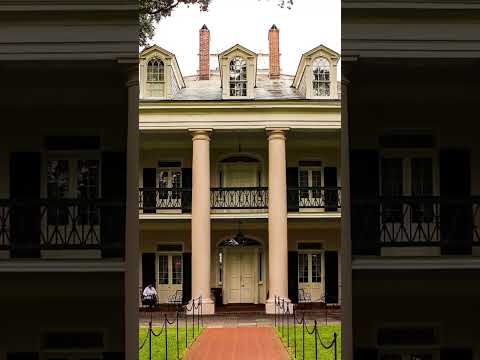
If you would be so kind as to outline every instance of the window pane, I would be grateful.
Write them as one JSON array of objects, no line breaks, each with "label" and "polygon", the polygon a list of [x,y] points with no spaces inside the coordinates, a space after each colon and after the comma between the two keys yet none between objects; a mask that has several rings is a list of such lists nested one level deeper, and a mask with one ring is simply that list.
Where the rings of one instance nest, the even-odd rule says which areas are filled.
[{"label": "window pane", "polygon": [[[98,160],[78,160],[77,165],[77,190],[76,188],[77,198],[86,200],[97,199],[99,196],[99,164]],[[93,205],[86,205],[84,206],[79,206],[78,210],[79,222],[82,224],[98,224],[99,220],[98,209]]]},{"label": "window pane", "polygon": [[312,259],[312,281],[313,283],[317,283],[321,282],[321,255],[319,254],[313,254],[311,255]]},{"label": "window pane", "polygon": [[[382,161],[382,195],[388,198],[401,196],[403,193],[403,167],[401,158],[384,158]],[[398,199],[392,201],[384,202],[382,210],[383,210],[383,220],[389,222],[400,222],[402,215],[402,204]]]},{"label": "window pane", "polygon": [[246,61],[243,59],[239,57],[232,59],[229,66],[230,96],[246,96],[247,72],[246,65]]},{"label": "window pane", "polygon": [[[433,195],[433,163],[432,158],[413,158],[411,161],[411,167],[412,195],[419,197],[427,197]],[[432,222],[434,214],[433,200],[427,198],[423,198],[412,205],[413,209],[412,218],[413,222]]]},{"label": "window pane", "polygon": [[[69,194],[69,184],[70,180],[69,175],[69,164],[68,160],[48,160],[47,179],[48,183],[47,188],[47,196],[51,199],[60,199],[67,198]],[[68,223],[68,208],[65,206],[48,205],[47,222],[50,225],[64,225]]]},{"label": "window pane", "polygon": [[168,284],[168,256],[166,255],[160,255],[159,258],[159,284]]},{"label": "window pane", "polygon": [[175,284],[182,284],[183,274],[182,270],[183,270],[182,256],[180,255],[176,255],[172,256],[172,283]]},{"label": "window pane", "polygon": [[308,281],[308,254],[299,254],[298,257],[298,269],[299,283],[307,283]]}]

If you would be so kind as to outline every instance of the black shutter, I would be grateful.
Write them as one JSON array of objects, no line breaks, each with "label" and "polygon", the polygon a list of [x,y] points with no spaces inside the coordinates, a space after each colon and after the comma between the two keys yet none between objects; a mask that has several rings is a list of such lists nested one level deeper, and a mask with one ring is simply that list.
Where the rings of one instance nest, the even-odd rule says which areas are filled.
[{"label": "black shutter", "polygon": [[192,296],[192,279],[191,281],[192,273],[192,264],[191,253],[185,253],[187,252],[183,253],[183,270],[182,293],[182,299],[183,303],[186,303],[190,301]]},{"label": "black shutter", "polygon": [[182,212],[185,213],[190,213],[191,211],[191,203],[192,195],[191,191],[192,187],[192,169],[190,168],[182,168]]},{"label": "black shutter", "polygon": [[10,155],[10,197],[13,202],[10,215],[11,229],[11,256],[21,258],[38,258],[40,255],[40,243],[41,221],[40,216],[41,212],[39,203],[40,199],[41,173],[41,154],[33,152],[17,152]]},{"label": "black shutter", "polygon": [[359,255],[375,255],[378,253],[379,231],[380,227],[379,220],[379,208],[378,204],[379,194],[379,158],[377,150],[352,150],[350,158],[351,203],[351,223],[352,245],[352,253]]},{"label": "black shutter", "polygon": [[470,160],[470,151],[462,149],[442,149],[440,152],[440,225],[442,244],[442,254],[471,254],[472,248],[472,231],[473,227],[472,210],[468,202],[470,195],[470,173],[471,169]]},{"label": "black shutter", "polygon": [[156,213],[156,168],[144,168],[143,171],[143,213]]},{"label": "black shutter", "polygon": [[354,355],[353,360],[377,360],[378,358],[378,350],[374,348],[356,348],[354,351]]},{"label": "black shutter", "polygon": [[299,193],[298,188],[299,184],[298,175],[298,167],[288,167],[286,171],[287,189],[287,207],[288,211],[298,212],[299,208]]},{"label": "black shutter", "polygon": [[440,353],[440,360],[473,360],[473,353],[472,349],[458,348],[454,349],[442,349]]},{"label": "black shutter", "polygon": [[112,204],[102,208],[101,215],[101,227],[102,257],[120,257],[124,256],[125,240],[125,212],[126,190],[126,154],[123,152],[102,152],[101,183],[102,199]]},{"label": "black shutter", "polygon": [[142,290],[146,287],[151,284],[155,286],[156,286],[155,273],[156,269],[155,268],[155,254],[153,253],[142,253]]},{"label": "black shutter", "polygon": [[338,303],[338,251],[325,251],[325,297],[326,303]]},{"label": "black shutter", "polygon": [[39,354],[34,352],[18,352],[14,353],[7,353],[7,360],[39,360]]},{"label": "black shutter", "polygon": [[324,167],[324,177],[325,195],[324,193],[325,199],[325,211],[337,211],[338,207],[338,192],[336,188],[338,187],[337,180],[337,167]]},{"label": "black shutter", "polygon": [[298,303],[298,251],[288,251],[288,296],[290,300],[294,303]]}]

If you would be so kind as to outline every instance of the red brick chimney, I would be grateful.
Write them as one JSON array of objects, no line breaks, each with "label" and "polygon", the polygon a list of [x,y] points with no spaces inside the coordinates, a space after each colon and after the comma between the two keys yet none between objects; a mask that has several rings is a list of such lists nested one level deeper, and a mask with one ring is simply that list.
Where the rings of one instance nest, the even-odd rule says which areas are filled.
[{"label": "red brick chimney", "polygon": [[278,79],[280,75],[280,63],[279,40],[279,30],[274,23],[269,31],[268,37],[269,43],[269,74],[271,79]]},{"label": "red brick chimney", "polygon": [[209,50],[210,42],[210,34],[209,29],[204,24],[200,30],[199,53],[199,80],[208,80],[210,75],[209,61],[210,57],[210,48]]}]

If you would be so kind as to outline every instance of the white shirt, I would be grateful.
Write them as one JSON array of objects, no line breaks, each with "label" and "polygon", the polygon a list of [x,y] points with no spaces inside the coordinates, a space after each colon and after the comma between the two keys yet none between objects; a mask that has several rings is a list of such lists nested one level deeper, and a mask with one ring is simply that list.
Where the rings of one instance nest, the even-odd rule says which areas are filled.
[{"label": "white shirt", "polygon": [[150,287],[148,286],[144,289],[143,294],[143,296],[148,299],[152,299],[156,297],[157,295],[156,289],[154,287]]}]

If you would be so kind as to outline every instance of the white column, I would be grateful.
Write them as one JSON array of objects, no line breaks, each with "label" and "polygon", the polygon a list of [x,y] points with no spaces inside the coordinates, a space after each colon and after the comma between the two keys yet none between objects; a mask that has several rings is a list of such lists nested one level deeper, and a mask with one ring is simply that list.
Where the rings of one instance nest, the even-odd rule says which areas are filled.
[{"label": "white column", "polygon": [[348,117],[348,80],[342,74],[342,94],[341,139],[341,191],[342,205],[341,228],[341,289],[342,325],[342,359],[347,359],[349,360],[353,358],[353,346],[352,305],[352,267],[351,250],[350,189],[349,153],[350,149],[349,124]]},{"label": "white column", "polygon": [[214,314],[214,303],[210,296],[210,273],[211,251],[210,197],[210,136],[211,130],[207,129],[195,129],[191,130],[193,146],[192,167],[192,210],[191,231],[192,253],[192,298],[195,299],[201,296],[203,305],[202,310],[203,314]]},{"label": "white column", "polygon": [[139,244],[138,190],[139,131],[138,126],[139,122],[138,113],[139,82],[138,79],[138,66],[134,65],[129,69],[127,85],[128,91],[128,121],[127,144],[127,167],[126,182],[127,186],[126,207],[126,216],[125,259],[126,268],[124,278],[125,288],[124,292],[125,300],[125,359],[138,359],[138,296],[139,264],[138,265]]},{"label": "white column", "polygon": [[266,313],[275,313],[274,302],[275,295],[288,300],[288,244],[287,221],[287,197],[286,174],[286,137],[285,133],[287,129],[267,129],[268,139],[268,154],[269,158],[268,183],[269,187],[268,192],[268,232],[269,254],[269,297],[266,303]]}]

